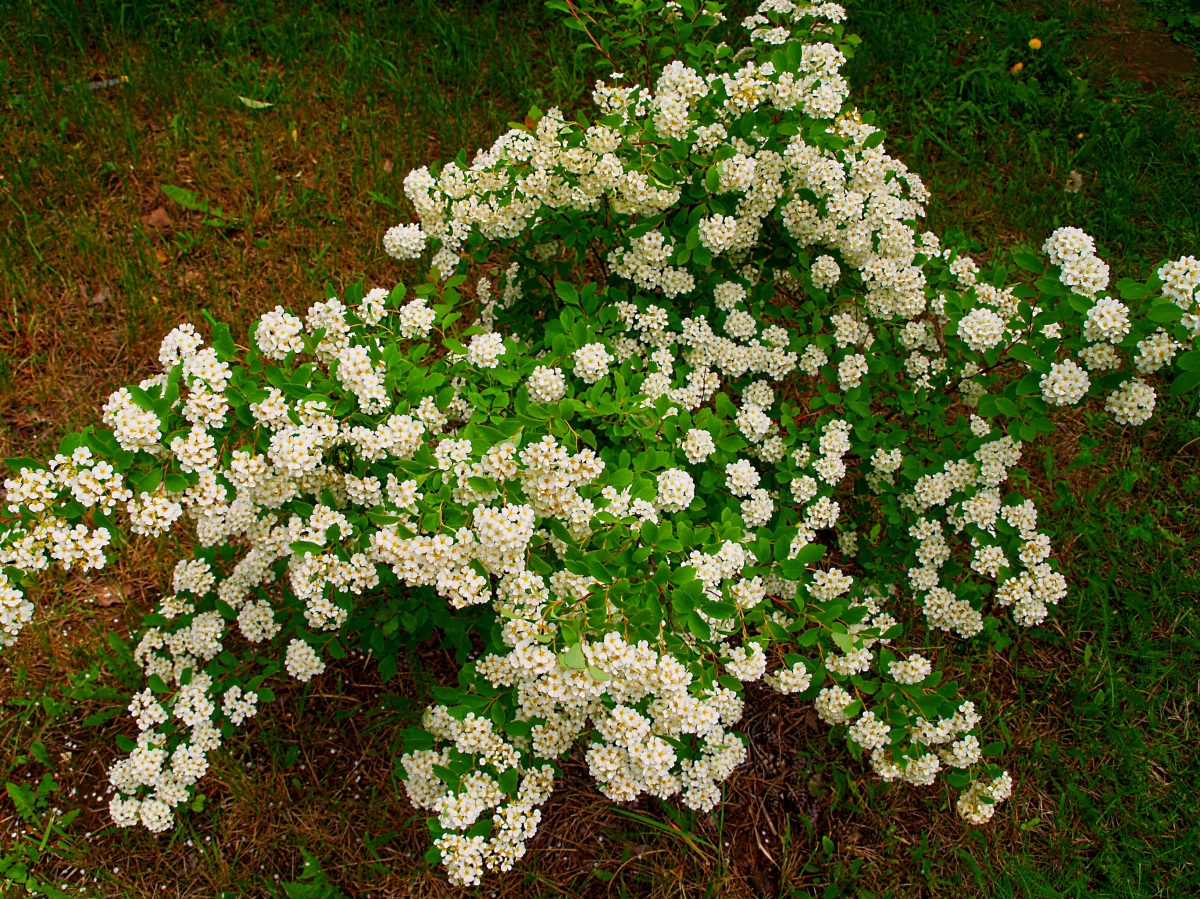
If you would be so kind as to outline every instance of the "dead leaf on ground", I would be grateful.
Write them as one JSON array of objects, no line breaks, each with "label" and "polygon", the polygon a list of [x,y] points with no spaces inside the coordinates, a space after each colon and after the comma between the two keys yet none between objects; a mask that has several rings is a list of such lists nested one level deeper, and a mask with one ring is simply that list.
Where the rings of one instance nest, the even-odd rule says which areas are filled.
[{"label": "dead leaf on ground", "polygon": [[108,586],[101,586],[97,591],[95,597],[95,604],[100,607],[105,608],[113,606],[122,603],[123,599],[118,593]]},{"label": "dead leaf on ground", "polygon": [[165,230],[169,229],[173,226],[173,222],[169,215],[163,206],[159,206],[142,219],[145,224],[157,230]]}]

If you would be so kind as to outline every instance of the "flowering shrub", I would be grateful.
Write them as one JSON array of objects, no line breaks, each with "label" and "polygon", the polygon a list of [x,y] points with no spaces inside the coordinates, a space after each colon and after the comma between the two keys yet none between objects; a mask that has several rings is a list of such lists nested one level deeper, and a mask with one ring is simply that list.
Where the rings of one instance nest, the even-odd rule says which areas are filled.
[{"label": "flowering shrub", "polygon": [[280,672],[306,683],[351,644],[372,652],[389,679],[399,646],[441,632],[459,649],[459,686],[439,689],[399,763],[412,803],[431,812],[432,854],[456,883],[477,883],[486,869],[509,870],[525,853],[564,757],[581,742],[598,789],[617,802],[649,794],[707,811],[746,752],[737,731],[746,683],[760,680],[813,706],[884,779],[922,787],[944,778],[968,822],[985,823],[1013,788],[975,706],[921,654],[904,649],[901,605],[914,602],[927,627],[968,639],[1040,623],[1068,593],[1019,467],[1024,445],[1052,432],[1054,412],[1096,396],[1121,425],[1144,424],[1157,402],[1148,377],[1179,356],[1178,393],[1197,386],[1200,259],[1164,263],[1148,281],[1116,284],[1086,233],[1065,227],[1015,262],[1032,276],[1017,284],[916,227],[929,196],[918,176],[883,150],[884,133],[850,105],[840,68],[857,44],[838,5],[769,0],[742,23],[750,37],[738,51],[708,38],[723,17],[715,2],[650,0],[611,11],[598,0],[550,0],[610,61],[635,47],[638,74],[597,83],[595,119],[537,112],[473,158],[410,173],[404,188],[420,219],[389,230],[383,246],[399,260],[432,255],[428,282],[326,297],[300,317],[280,307],[261,317],[242,347],[215,321],[207,345],[191,324],[174,329],[161,344],[161,373],[111,395],[100,428],[69,436],[49,464],[9,459],[0,636],[9,645],[35,611],[21,588],[40,569],[98,569],[129,534],[156,537],[189,519],[196,538],[134,652],[148,679],[129,707],[141,733],[111,770],[113,821],[165,831],[208,768],[208,754],[273,698],[266,681]]}]

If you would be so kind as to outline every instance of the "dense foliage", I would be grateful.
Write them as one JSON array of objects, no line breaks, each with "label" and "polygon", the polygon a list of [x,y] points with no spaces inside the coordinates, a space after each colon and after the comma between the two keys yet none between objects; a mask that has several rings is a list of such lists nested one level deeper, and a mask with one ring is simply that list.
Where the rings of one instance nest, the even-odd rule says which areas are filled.
[{"label": "dense foliage", "polygon": [[[350,645],[371,651],[388,679],[401,646],[441,633],[463,663],[457,688],[441,688],[399,762],[413,803],[430,811],[434,858],[461,884],[522,858],[563,759],[580,742],[599,789],[618,802],[649,794],[710,810],[746,749],[738,733],[745,683],[760,680],[814,707],[883,778],[922,787],[942,778],[958,790],[958,810],[970,823],[985,823],[1012,789],[974,704],[922,654],[904,649],[901,603],[915,602],[927,628],[1004,643],[1006,628],[1040,623],[1068,593],[1019,468],[1023,445],[1052,432],[1054,410],[1097,397],[1120,424],[1143,425],[1158,401],[1149,379],[1200,334],[1200,261],[1186,256],[1110,293],[1107,268],[1086,233],[1065,227],[1016,262],[1031,276],[1013,284],[917,226],[929,197],[919,178],[884,150],[884,134],[849,103],[841,68],[856,46],[839,5],[770,0],[742,24],[750,37],[739,50],[713,39],[724,18],[715,2],[550,2],[594,49],[625,70],[595,85],[595,118],[536,112],[475,157],[411,172],[404,185],[419,220],[389,230],[383,245],[397,259],[432,258],[426,283],[327,296],[300,317],[280,307],[260,318],[244,347],[214,321],[208,346],[191,324],[163,340],[160,374],[112,394],[99,428],[69,437],[49,464],[10,459],[0,624],[8,644],[34,612],[20,588],[39,569],[99,568],[129,534],[155,537],[190,519],[198,546],[151,617],[135,654],[149,681],[130,706],[141,733],[111,770],[113,820],[165,831],[208,768],[207,755],[273,697],[266,680],[281,671],[307,682]],[[1196,387],[1199,352],[1179,356],[1178,392]]]}]

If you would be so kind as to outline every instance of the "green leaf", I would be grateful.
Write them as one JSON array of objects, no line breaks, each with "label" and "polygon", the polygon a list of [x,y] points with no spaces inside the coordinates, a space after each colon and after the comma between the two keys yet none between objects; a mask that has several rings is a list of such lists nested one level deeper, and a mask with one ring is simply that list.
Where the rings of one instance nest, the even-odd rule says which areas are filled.
[{"label": "green leaf", "polygon": [[497,780],[500,788],[505,794],[512,795],[517,791],[519,783],[519,772],[516,767],[511,767],[500,773]]},{"label": "green leaf", "polygon": [[401,516],[387,512],[372,510],[368,510],[365,514],[368,519],[373,523],[380,526],[386,526],[395,524],[402,520]]},{"label": "green leaf", "polygon": [[163,471],[159,468],[154,468],[144,474],[136,483],[136,493],[139,497],[142,493],[153,493],[163,480]]},{"label": "green leaf", "polygon": [[4,460],[5,464],[14,474],[18,474],[23,467],[32,470],[44,470],[47,465],[35,459],[27,457],[9,457]]},{"label": "green leaf", "polygon": [[1168,300],[1164,300],[1155,304],[1146,315],[1151,320],[1158,323],[1164,323],[1173,321],[1177,321],[1183,317],[1184,313],[1183,309],[1172,301]]},{"label": "green leaf", "polygon": [[231,336],[229,326],[222,321],[213,326],[212,344],[220,359],[224,361],[237,356],[237,349]]},{"label": "green leaf", "polygon": [[834,643],[844,652],[851,652],[856,646],[856,639],[848,634],[837,632],[832,632],[831,637]]},{"label": "green leaf", "polygon": [[239,95],[237,98],[245,107],[255,110],[263,110],[273,107],[274,103],[254,99]]},{"label": "green leaf", "polygon": [[1032,348],[1025,344],[1018,343],[1010,347],[1007,352],[1008,356],[1016,360],[1027,363],[1032,366],[1043,366],[1048,368],[1048,365]]},{"label": "green leaf", "polygon": [[576,643],[567,650],[559,655],[559,661],[562,666],[569,669],[578,670],[584,669],[587,663],[583,651],[582,643]]},{"label": "green leaf", "polygon": [[480,494],[487,495],[496,492],[496,485],[494,480],[490,478],[478,477],[469,477],[468,482],[471,489]]},{"label": "green leaf", "polygon": [[178,474],[167,474],[164,480],[164,485],[167,492],[172,493],[179,493],[184,491],[189,487],[189,482],[187,478]]},{"label": "green leaf", "polygon": [[662,182],[669,185],[674,183],[678,178],[676,172],[664,163],[655,161],[650,167],[651,173]]},{"label": "green leaf", "polygon": [[1180,396],[1185,394],[1197,388],[1200,384],[1200,371],[1190,371],[1182,374],[1173,380],[1171,384],[1170,390],[1173,395]]},{"label": "green leaf", "polygon": [[687,621],[687,625],[689,630],[697,639],[705,641],[711,640],[712,637],[711,628],[701,615],[695,610],[688,612]]},{"label": "green leaf", "polygon": [[827,547],[822,544],[816,543],[810,543],[799,549],[793,561],[806,565],[815,562],[821,558],[826,554]]},{"label": "green leaf", "polygon": [[998,396],[996,399],[996,407],[1000,413],[1011,418],[1019,417],[1020,414],[1019,409],[1015,402],[1003,396]]},{"label": "green leaf", "polygon": [[576,306],[580,305],[579,295],[573,283],[558,281],[554,284],[557,296],[565,303]]},{"label": "green leaf", "polygon": [[178,205],[186,209],[207,213],[209,209],[208,202],[200,199],[194,192],[171,184],[161,184],[160,188],[163,194]]},{"label": "green leaf", "polygon": [[712,165],[708,168],[705,174],[705,186],[711,194],[717,194],[720,188],[721,164],[720,163]]},{"label": "green leaf", "polygon": [[1069,293],[1068,289],[1056,278],[1044,277],[1037,281],[1035,286],[1043,293],[1049,296],[1064,296]]},{"label": "green leaf", "polygon": [[1122,299],[1129,300],[1140,299],[1150,294],[1152,291],[1148,285],[1128,279],[1123,279],[1114,284]]},{"label": "green leaf", "polygon": [[1193,350],[1179,356],[1176,361],[1176,365],[1181,371],[1188,372],[1195,372],[1200,371],[1200,350]]},{"label": "green leaf", "polygon": [[36,802],[33,790],[27,785],[8,782],[5,789],[21,817],[27,821],[33,821],[36,817]]},{"label": "green leaf", "polygon": [[1021,250],[1014,253],[1013,258],[1014,263],[1021,268],[1032,273],[1041,274],[1045,268],[1045,260],[1038,254],[1028,250]]}]

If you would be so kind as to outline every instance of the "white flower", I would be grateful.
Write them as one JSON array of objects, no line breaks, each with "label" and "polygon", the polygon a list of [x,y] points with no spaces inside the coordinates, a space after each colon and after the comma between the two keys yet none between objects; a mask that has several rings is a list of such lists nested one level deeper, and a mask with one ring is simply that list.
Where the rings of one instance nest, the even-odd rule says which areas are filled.
[{"label": "white flower", "polygon": [[656,507],[665,512],[680,512],[687,508],[691,503],[695,495],[695,488],[693,480],[687,472],[677,469],[670,469],[660,473],[657,477],[657,491],[655,503]]},{"label": "white flower", "polygon": [[405,224],[392,227],[386,233],[383,240],[384,249],[387,254],[398,260],[414,259],[419,257],[425,250],[426,236],[420,224]]},{"label": "white flower", "polygon": [[865,750],[870,751],[881,748],[888,744],[888,734],[891,730],[890,726],[879,720],[872,711],[866,711],[849,729],[849,737]]},{"label": "white flower", "polygon": [[761,487],[750,493],[748,497],[741,502],[741,512],[743,520],[748,528],[754,528],[761,527],[769,523],[774,513],[774,502],[769,492]]},{"label": "white flower", "polygon": [[738,222],[734,217],[717,214],[712,216],[700,219],[698,226],[700,242],[715,255],[719,255],[732,247],[737,239],[737,232]]},{"label": "white flower", "polygon": [[260,318],[255,331],[255,341],[261,352],[270,359],[282,360],[290,353],[298,353],[303,351],[304,345],[301,335],[303,331],[303,323],[301,319],[287,312],[281,306],[277,306],[271,311],[266,313]]},{"label": "white flower", "polygon": [[302,682],[307,682],[325,670],[325,664],[310,645],[301,639],[292,639],[288,645],[285,661],[285,667],[291,676]]},{"label": "white flower", "polygon": [[1129,310],[1122,302],[1110,297],[1101,297],[1088,312],[1084,326],[1084,335],[1086,339],[1093,342],[1103,340],[1114,344],[1119,343],[1130,331]]},{"label": "white flower", "polygon": [[759,473],[748,460],[742,459],[725,466],[726,476],[726,486],[734,496],[743,497],[749,495],[759,484],[761,477]]},{"label": "white flower", "polygon": [[838,282],[841,276],[841,270],[834,258],[828,255],[821,255],[813,263],[811,269],[811,276],[814,287],[821,290],[828,290]]},{"label": "white flower", "polygon": [[843,359],[838,366],[838,383],[842,390],[848,390],[860,386],[863,376],[869,371],[866,357],[860,354],[851,354]]},{"label": "white flower", "polygon": [[1173,359],[1179,347],[1178,343],[1174,341],[1166,331],[1160,328],[1153,334],[1137,343],[1139,353],[1135,360],[1135,366],[1140,373],[1151,373],[1156,372]]},{"label": "white flower", "polygon": [[555,367],[538,366],[531,373],[527,382],[530,400],[539,403],[556,403],[564,397],[566,392],[566,382],[562,369]]},{"label": "white flower", "polygon": [[689,430],[681,445],[688,462],[694,465],[702,464],[716,449],[716,445],[711,434],[708,430],[694,428]]},{"label": "white flower", "polygon": [[889,673],[898,683],[907,685],[920,683],[932,673],[932,663],[919,654],[912,654],[906,660],[891,662],[889,666]]},{"label": "white flower", "polygon": [[574,371],[577,376],[589,384],[595,383],[607,375],[609,366],[614,358],[602,343],[592,343],[579,348],[573,355],[575,366]]},{"label": "white flower", "polygon": [[958,327],[958,334],[974,352],[984,352],[1000,343],[1005,334],[1005,322],[1003,318],[990,309],[981,306],[974,309],[960,320]]},{"label": "white flower", "polygon": [[849,719],[845,712],[846,708],[850,705],[853,699],[849,693],[839,686],[834,686],[821,689],[814,702],[818,715],[825,722],[831,724],[845,723]]},{"label": "white flower", "polygon": [[436,319],[436,313],[428,307],[424,298],[417,298],[402,306],[399,311],[399,332],[403,337],[410,339],[427,336],[430,332]]},{"label": "white flower", "polygon": [[460,260],[460,256],[449,247],[442,247],[434,256],[432,260],[432,266],[441,280],[445,281],[454,275],[457,270]]},{"label": "white flower", "polygon": [[1159,268],[1157,274],[1164,283],[1162,290],[1163,295],[1171,299],[1186,311],[1193,310],[1196,292],[1200,287],[1200,259],[1190,255],[1167,263]]},{"label": "white flower", "polygon": [[1124,382],[1119,389],[1111,393],[1105,403],[1105,409],[1112,414],[1118,423],[1123,424],[1139,425],[1145,423],[1152,416],[1156,401],[1155,389],[1140,379],[1135,378]]},{"label": "white flower", "polygon": [[1043,397],[1049,405],[1073,405],[1079,402],[1086,394],[1090,387],[1090,380],[1086,372],[1072,360],[1068,359],[1051,365],[1051,371],[1041,377],[1040,382]]},{"label": "white flower", "polygon": [[493,369],[498,366],[500,357],[505,354],[504,340],[502,335],[496,333],[474,334],[468,348],[467,359],[470,364],[483,368]]},{"label": "white flower", "polygon": [[734,310],[728,315],[725,325],[725,329],[732,337],[742,340],[748,340],[756,335],[758,325],[753,316],[742,310]]}]

